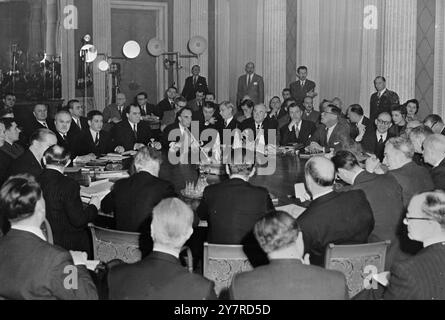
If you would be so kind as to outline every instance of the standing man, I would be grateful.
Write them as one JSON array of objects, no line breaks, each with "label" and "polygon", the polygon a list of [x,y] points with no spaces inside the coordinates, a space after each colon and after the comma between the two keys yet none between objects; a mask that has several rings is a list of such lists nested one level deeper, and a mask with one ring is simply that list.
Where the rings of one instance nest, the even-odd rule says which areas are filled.
[{"label": "standing man", "polygon": [[68,110],[71,115],[72,119],[72,122],[69,129],[70,133],[74,134],[78,134],[83,130],[87,130],[88,128],[88,122],[87,120],[84,116],[83,118],[84,108],[78,100],[73,99],[68,102],[67,107]]},{"label": "standing man", "polygon": [[192,76],[191,76],[186,79],[182,94],[187,100],[187,101],[191,101],[195,99],[196,97],[196,93],[199,89],[207,93],[208,89],[207,82],[205,77],[200,76],[200,66],[195,64],[192,68]]},{"label": "standing man", "polygon": [[372,124],[382,112],[386,112],[391,114],[391,107],[400,105],[399,97],[397,93],[389,90],[386,87],[386,79],[382,76],[378,76],[374,81],[374,85],[377,91],[371,96],[370,105],[370,119]]},{"label": "standing man", "polygon": [[118,123],[125,117],[126,97],[124,93],[118,93],[116,96],[116,102],[115,104],[111,104],[104,109],[103,112],[104,130],[109,131],[112,129],[113,125]]},{"label": "standing man", "polygon": [[297,76],[298,80],[290,84],[291,95],[296,101],[298,105],[303,104],[305,98],[308,97],[314,98],[318,95],[315,91],[316,84],[312,81],[307,79],[308,71],[307,67],[303,66],[299,66],[297,70]]},{"label": "standing man", "polygon": [[259,75],[255,73],[255,64],[252,62],[247,63],[245,68],[246,74],[239,77],[238,81],[237,100],[237,104],[241,103],[241,102],[246,95],[250,97],[252,101],[256,104],[260,104],[264,103],[264,83],[263,78]]}]

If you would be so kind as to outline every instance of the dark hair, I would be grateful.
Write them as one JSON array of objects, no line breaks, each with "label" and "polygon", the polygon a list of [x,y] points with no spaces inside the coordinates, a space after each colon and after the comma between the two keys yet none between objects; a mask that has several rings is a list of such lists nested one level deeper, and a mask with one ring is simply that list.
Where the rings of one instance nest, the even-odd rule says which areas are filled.
[{"label": "dark hair", "polygon": [[296,103],[292,103],[286,108],[288,108],[288,112],[290,112],[290,109],[293,108],[297,107],[298,108],[303,112],[302,108],[298,105]]},{"label": "dark hair", "polygon": [[52,135],[55,137],[56,137],[55,133],[52,131],[46,128],[42,128],[33,132],[30,136],[29,141],[31,145],[32,145],[34,141],[37,141],[42,142],[47,135]]},{"label": "dark hair", "polygon": [[217,108],[216,104],[210,101],[206,101],[204,104],[203,108],[210,108],[214,110],[218,109]]},{"label": "dark hair", "polygon": [[0,118],[5,118],[6,115],[10,114],[14,114],[14,112],[13,108],[7,107],[9,108],[5,108],[1,110],[0,111]]},{"label": "dark hair", "polygon": [[26,219],[32,216],[35,210],[36,204],[42,197],[42,191],[39,185],[33,176],[29,175],[18,175],[9,178],[2,186],[0,192],[0,211],[6,218],[12,222],[18,222]]},{"label": "dark hair", "polygon": [[184,102],[187,103],[187,102],[186,98],[182,96],[179,96],[175,98],[174,103],[177,104],[180,102]]},{"label": "dark hair", "polygon": [[209,91],[205,94],[208,95],[212,95],[215,99],[215,94],[212,92]]},{"label": "dark hair", "polygon": [[287,92],[291,93],[289,92],[291,92],[290,88],[284,88],[282,91],[282,93]]},{"label": "dark hair", "polygon": [[36,104],[35,104],[33,108],[33,112],[34,112],[36,107],[41,105],[46,107],[47,111],[48,110],[48,106],[46,104],[42,103],[38,103]]},{"label": "dark hair", "polygon": [[255,105],[255,104],[252,100],[248,99],[246,99],[242,101],[240,105],[240,107],[244,106],[244,105],[248,107],[249,109],[253,109]]},{"label": "dark hair", "polygon": [[297,73],[298,73],[302,70],[306,70],[307,72],[308,68],[305,66],[299,66],[297,69]]},{"label": "dark hair", "polygon": [[80,103],[80,101],[76,99],[71,99],[73,100],[69,100],[67,104],[66,109],[68,110],[73,108],[74,103]]},{"label": "dark hair", "polygon": [[364,115],[364,111],[362,107],[358,104],[353,104],[349,107],[350,109],[350,111],[355,113],[360,116],[363,116]]},{"label": "dark hair", "polygon": [[344,150],[339,150],[331,160],[334,164],[336,170],[341,169],[343,169],[350,170],[359,165],[358,161],[356,157],[352,152]]},{"label": "dark hair", "polygon": [[336,106],[336,105],[331,104],[328,106],[330,109],[332,114],[333,113],[335,114],[339,117],[340,117],[342,112],[341,109]]},{"label": "dark hair", "polygon": [[15,122],[17,124],[16,120],[13,118],[2,118],[1,121],[4,125],[5,127],[5,131],[9,130]]},{"label": "dark hair", "polygon": [[410,99],[412,100],[408,100],[404,105],[405,107],[409,106],[407,105],[411,103],[415,104],[416,108],[416,113],[414,114],[417,114],[419,110],[420,106],[419,101],[416,99]]},{"label": "dark hair", "polygon": [[424,123],[428,122],[437,123],[443,124],[443,120],[440,116],[436,114],[432,114],[432,115],[427,116],[424,121]]},{"label": "dark hair", "polygon": [[205,96],[206,91],[201,87],[199,87],[196,91],[196,95],[199,91],[199,93],[203,93]]},{"label": "dark hair", "polygon": [[383,76],[377,76],[374,81],[374,82],[379,79],[384,80],[382,81],[386,82],[386,78]]},{"label": "dark hair", "polygon": [[175,89],[173,90],[178,91],[178,89],[174,86],[169,86],[171,87],[167,88],[166,92],[170,90],[171,89]]},{"label": "dark hair", "polygon": [[129,114],[132,107],[134,108],[138,108],[141,113],[141,107],[139,105],[135,104],[131,104],[125,107],[125,114]]},{"label": "dark hair", "polygon": [[202,68],[198,65],[193,65],[191,69],[192,71],[195,67]]},{"label": "dark hair", "polygon": [[402,116],[406,117],[407,115],[407,111],[406,106],[402,105],[396,105],[391,108],[391,112],[397,112],[401,113]]},{"label": "dark hair", "polygon": [[148,99],[148,94],[145,92],[141,92],[137,94],[136,97],[136,98],[141,95],[143,95],[145,99]]},{"label": "dark hair", "polygon": [[11,96],[16,97],[14,93],[10,92],[7,92],[3,94],[2,98],[5,99],[6,99],[7,96]]},{"label": "dark hair", "polygon": [[87,118],[90,121],[92,121],[95,116],[100,116],[104,117],[103,116],[102,112],[101,112],[97,110],[93,110],[89,112],[88,111]]},{"label": "dark hair", "polygon": [[269,213],[257,222],[254,227],[254,234],[259,244],[265,253],[270,253],[277,250],[288,247],[296,241],[301,231],[296,219],[293,218],[289,213],[282,211],[277,211]]},{"label": "dark hair", "polygon": [[188,110],[189,111],[193,114],[193,110],[190,107],[186,106],[182,108],[178,111],[177,116],[178,117],[182,116],[183,112]]},{"label": "dark hair", "polygon": [[63,147],[58,145],[54,145],[46,150],[43,157],[45,160],[47,165],[65,166],[69,163],[70,159],[70,155],[69,151],[64,148]]}]

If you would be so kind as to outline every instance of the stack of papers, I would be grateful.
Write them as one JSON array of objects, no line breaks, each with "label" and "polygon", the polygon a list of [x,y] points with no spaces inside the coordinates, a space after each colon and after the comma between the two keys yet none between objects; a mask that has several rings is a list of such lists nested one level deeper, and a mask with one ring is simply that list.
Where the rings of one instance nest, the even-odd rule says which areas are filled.
[{"label": "stack of papers", "polygon": [[92,197],[96,196],[102,199],[109,193],[113,185],[113,183],[108,180],[100,180],[102,181],[98,181],[94,182],[88,187],[81,186],[80,192],[81,198],[84,203],[89,203]]},{"label": "stack of papers", "polygon": [[129,177],[129,175],[127,171],[98,171],[100,172],[95,172],[95,178],[99,180],[106,179],[110,179],[117,180]]},{"label": "stack of papers", "polygon": [[277,211],[283,211],[288,213],[295,219],[296,219],[307,209],[293,204],[290,205],[288,205],[276,208]]},{"label": "stack of papers", "polygon": [[123,155],[112,153],[110,153],[105,156],[98,159],[100,160],[104,160],[112,162],[117,162],[127,159],[131,157],[128,155]]}]

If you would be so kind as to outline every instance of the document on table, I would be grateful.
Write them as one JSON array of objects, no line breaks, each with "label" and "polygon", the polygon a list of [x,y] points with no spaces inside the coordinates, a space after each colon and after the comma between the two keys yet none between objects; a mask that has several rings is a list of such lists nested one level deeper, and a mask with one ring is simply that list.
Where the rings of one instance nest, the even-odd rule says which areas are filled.
[{"label": "document on table", "polygon": [[288,205],[280,207],[276,207],[276,210],[279,211],[283,211],[288,213],[295,219],[296,219],[307,209],[293,204],[290,205]]},{"label": "document on table", "polygon": [[84,202],[89,202],[89,201],[93,196],[97,196],[101,198],[101,199],[105,197],[110,191],[113,185],[113,183],[108,180],[100,180],[102,181],[98,181],[94,182],[88,187],[81,186],[80,193],[81,197]]},{"label": "document on table", "polygon": [[296,199],[298,199],[302,202],[309,201],[310,199],[310,197],[307,191],[304,183],[298,183],[294,185],[295,191],[295,195]]}]

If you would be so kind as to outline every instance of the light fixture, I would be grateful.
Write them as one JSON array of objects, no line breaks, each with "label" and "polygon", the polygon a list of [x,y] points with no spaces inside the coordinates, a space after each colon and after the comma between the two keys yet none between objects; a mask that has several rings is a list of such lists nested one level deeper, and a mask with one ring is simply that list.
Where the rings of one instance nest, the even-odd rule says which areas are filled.
[{"label": "light fixture", "polygon": [[109,70],[110,66],[108,62],[104,60],[103,60],[98,63],[98,69],[103,72],[105,72]]},{"label": "light fixture", "polygon": [[123,53],[126,58],[131,59],[137,58],[139,55],[141,50],[140,45],[135,41],[131,40],[127,42],[126,42],[123,47]]}]

